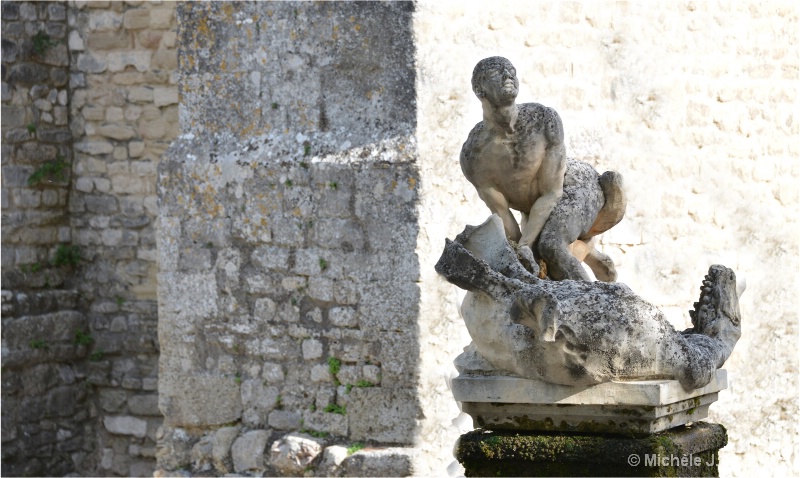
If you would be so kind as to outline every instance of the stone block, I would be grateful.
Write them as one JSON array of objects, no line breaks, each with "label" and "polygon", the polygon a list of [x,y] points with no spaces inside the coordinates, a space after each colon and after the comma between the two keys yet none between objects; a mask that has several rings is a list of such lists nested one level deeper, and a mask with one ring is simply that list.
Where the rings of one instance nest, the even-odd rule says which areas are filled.
[{"label": "stone block", "polygon": [[193,469],[197,472],[210,472],[213,468],[212,452],[213,450],[213,435],[202,437],[192,448],[190,457]]},{"label": "stone block", "polygon": [[314,360],[322,357],[323,353],[323,344],[319,341],[315,339],[307,339],[302,342],[302,352],[304,360]]},{"label": "stone block", "polygon": [[255,408],[265,416],[277,406],[277,400],[280,393],[277,387],[265,385],[263,380],[246,380],[241,383],[241,399],[244,407]]},{"label": "stone block", "polygon": [[85,43],[80,33],[76,30],[72,30],[69,34],[68,39],[68,47],[70,51],[85,51]]},{"label": "stone block", "polygon": [[241,394],[238,386],[233,383],[231,379],[221,376],[198,376],[184,375],[179,378],[172,380],[162,378],[159,382],[159,407],[168,422],[175,425],[198,426],[219,425],[236,421],[240,419],[242,411]]},{"label": "stone block", "polygon": [[155,87],[153,90],[153,100],[155,106],[160,107],[178,103],[178,91],[177,87]]},{"label": "stone block", "polygon": [[233,464],[231,458],[231,447],[239,433],[240,427],[224,427],[219,429],[211,435],[211,465],[220,473],[229,473],[233,471]]},{"label": "stone block", "polygon": [[452,380],[452,390],[463,411],[473,417],[476,428],[569,432],[596,432],[646,435],[659,432],[707,417],[710,404],[717,400],[718,391],[727,388],[727,375],[725,369],[719,369],[711,383],[699,389],[686,392],[677,380],[661,380],[606,382],[585,389],[505,376],[481,376],[461,375]]},{"label": "stone block", "polygon": [[718,476],[719,450],[727,444],[727,432],[721,425],[698,422],[689,425],[641,438],[567,433],[508,432],[477,430],[464,434],[458,439],[454,452],[455,457],[464,467],[467,476],[714,476]]},{"label": "stone block", "polygon": [[264,269],[270,269],[274,270],[285,271],[289,269],[290,250],[286,248],[276,247],[259,247],[254,250],[252,254],[253,263],[258,267]]},{"label": "stone block", "polygon": [[350,307],[334,307],[329,310],[328,317],[332,325],[339,327],[357,327],[358,322],[355,309]]},{"label": "stone block", "polygon": [[172,8],[155,8],[150,10],[150,27],[154,29],[168,29],[173,25],[174,9]]},{"label": "stone block", "polygon": [[126,125],[114,124],[106,124],[97,128],[97,132],[99,135],[121,141],[131,139],[137,134],[132,127]]},{"label": "stone block", "polygon": [[136,67],[137,71],[144,72],[148,71],[150,67],[152,56],[152,52],[148,51],[134,50],[136,51],[113,51],[108,54],[107,59],[108,71],[115,72],[122,71],[128,66]]},{"label": "stone block", "polygon": [[340,471],[340,466],[349,455],[347,448],[343,446],[333,445],[325,448],[322,455],[322,459],[316,469],[315,476],[327,477],[334,476],[341,476]]},{"label": "stone block", "polygon": [[270,383],[279,383],[285,381],[285,376],[282,365],[278,363],[270,363],[268,362],[263,365],[262,377]]},{"label": "stone block", "polygon": [[159,49],[153,54],[152,61],[152,67],[155,68],[170,71],[177,69],[178,63],[178,59],[177,50],[173,49]]},{"label": "stone block", "polygon": [[[109,11],[94,10],[89,13],[88,25],[89,31],[112,31],[117,30],[123,25],[123,15],[117,12]],[[94,2],[89,2],[91,6]]]},{"label": "stone block", "polygon": [[113,413],[121,410],[127,399],[127,394],[124,390],[103,388],[98,392],[100,406],[104,411]]},{"label": "stone block", "polygon": [[268,430],[254,430],[243,434],[234,442],[231,451],[234,471],[237,473],[256,473],[263,472],[266,466],[265,455],[269,434]]},{"label": "stone block", "polygon": [[148,28],[150,24],[150,10],[146,8],[141,9],[135,9],[127,10],[124,15],[123,25],[127,29],[131,30]]},{"label": "stone block", "polygon": [[279,430],[296,430],[303,426],[302,415],[296,412],[287,410],[274,410],[269,413],[268,420],[269,427]]},{"label": "stone block", "polygon": [[128,408],[129,412],[136,415],[151,416],[160,416],[161,414],[158,407],[158,396],[153,394],[148,395],[137,395],[131,396],[128,400]]},{"label": "stone block", "polygon": [[109,154],[113,152],[114,148],[112,144],[107,141],[84,141],[86,142],[76,143],[75,146],[76,150],[87,154],[94,155],[98,155]]},{"label": "stone block", "polygon": [[332,377],[328,369],[328,366],[319,364],[320,365],[314,365],[311,370],[311,378],[312,382],[328,382],[332,381]]},{"label": "stone block", "polygon": [[379,442],[413,444],[416,420],[422,418],[422,411],[419,404],[417,395],[414,389],[353,388],[349,399],[348,412],[350,427],[350,436],[357,440],[373,440]]},{"label": "stone block", "polygon": [[139,438],[146,436],[147,430],[147,421],[130,416],[106,416],[103,420],[104,426],[110,433],[135,436]]},{"label": "stone block", "polygon": [[98,74],[107,70],[107,59],[105,55],[90,53],[82,53],[78,55],[77,62],[77,67],[80,72],[94,74]]},{"label": "stone block", "polygon": [[341,476],[349,477],[370,476],[393,477],[403,477],[412,475],[412,466],[415,456],[415,450],[410,448],[385,448],[361,450],[344,459],[341,465]]},{"label": "stone block", "polygon": [[305,471],[307,466],[311,464],[322,451],[322,447],[320,443],[308,435],[299,433],[292,433],[273,443],[270,448],[270,464],[278,470],[283,476],[301,476]]},{"label": "stone block", "polygon": [[156,455],[159,466],[169,469],[175,469],[187,467],[191,462],[191,451],[196,441],[195,437],[191,435],[183,428],[178,428],[170,429],[163,426],[158,428],[156,437],[158,444]]},{"label": "stone block", "polygon": [[136,103],[148,103],[153,101],[153,90],[151,87],[143,86],[137,86],[129,89],[128,94],[128,101]]}]

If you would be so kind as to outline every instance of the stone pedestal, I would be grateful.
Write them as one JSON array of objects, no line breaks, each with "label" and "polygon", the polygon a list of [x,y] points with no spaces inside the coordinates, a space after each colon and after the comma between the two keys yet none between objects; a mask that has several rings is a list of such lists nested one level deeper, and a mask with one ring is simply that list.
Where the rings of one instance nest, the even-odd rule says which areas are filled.
[{"label": "stone pedestal", "polygon": [[487,376],[462,374],[452,380],[452,388],[455,399],[461,403],[462,411],[472,416],[474,427],[495,430],[514,430],[613,434],[631,436],[645,436],[707,418],[709,405],[717,400],[719,391],[728,387],[726,370],[719,369],[709,384],[700,389],[685,391],[677,380],[656,380],[604,383],[589,387],[573,387],[508,376]]},{"label": "stone pedestal", "polygon": [[455,448],[455,456],[465,469],[466,476],[718,476],[718,450],[727,444],[727,433],[722,425],[697,422],[645,437],[568,433],[475,430],[461,436]]}]

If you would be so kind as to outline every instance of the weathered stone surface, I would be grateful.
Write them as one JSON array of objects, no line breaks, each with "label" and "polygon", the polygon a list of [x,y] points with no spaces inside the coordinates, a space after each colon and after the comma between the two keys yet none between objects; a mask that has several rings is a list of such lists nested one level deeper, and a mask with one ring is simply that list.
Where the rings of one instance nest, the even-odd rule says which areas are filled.
[{"label": "weathered stone surface", "polygon": [[346,458],[340,466],[342,471],[341,476],[373,476],[396,477],[411,476],[413,471],[414,450],[409,448],[386,448],[384,449],[369,449],[361,450]]},{"label": "weathered stone surface", "polygon": [[643,438],[613,437],[576,434],[550,434],[494,432],[476,430],[461,436],[453,453],[464,466],[467,475],[478,476],[512,475],[519,476],[718,476],[719,457],[717,452],[728,443],[726,429],[720,425],[699,422]]},{"label": "weathered stone surface", "polygon": [[340,476],[340,468],[342,463],[349,455],[347,448],[343,446],[333,445],[325,448],[322,454],[322,458],[315,470],[315,476],[329,477],[334,476]]},{"label": "weathered stone surface", "polygon": [[140,438],[145,436],[147,432],[147,422],[132,416],[106,416],[103,420],[104,426],[109,432],[117,434],[132,435]]},{"label": "weathered stone surface", "polygon": [[390,443],[412,443],[415,428],[414,419],[420,416],[421,411],[415,397],[414,390],[370,388],[355,388],[351,391],[348,407],[348,411],[351,437],[357,440],[373,440]]},{"label": "weathered stone surface", "polygon": [[212,436],[212,463],[215,469],[222,473],[229,473],[233,471],[233,463],[231,457],[231,447],[234,441],[237,437],[239,433],[240,427],[224,427],[215,431]]},{"label": "weathered stone surface", "polygon": [[584,390],[541,382],[527,383],[525,379],[506,377],[455,377],[452,383],[454,394],[461,403],[462,411],[472,416],[476,428],[601,433],[636,435],[647,435],[707,418],[710,404],[717,400],[717,392],[727,387],[726,371],[719,369],[711,383],[700,389],[686,391],[676,380],[660,380],[604,383]]},{"label": "weathered stone surface", "polygon": [[268,430],[254,430],[245,433],[238,437],[231,448],[231,452],[234,470],[237,473],[257,473],[263,471],[265,467],[265,452],[269,435]]},{"label": "weathered stone surface", "polygon": [[285,436],[279,440],[275,441],[270,448],[270,464],[274,467],[281,473],[288,476],[295,476],[302,475],[307,467],[313,462],[322,451],[322,447],[318,441],[314,440],[311,436],[300,433],[294,433]]},{"label": "weathered stone surface", "polygon": [[211,376],[183,376],[167,387],[162,379],[159,383],[159,408],[170,423],[177,425],[223,424],[236,421],[241,417],[242,409],[241,395],[239,389],[230,378]]},{"label": "weathered stone surface", "polygon": [[213,449],[213,436],[204,436],[192,447],[190,459],[191,459],[192,468],[197,471],[206,472],[213,470],[213,459],[212,455]]},{"label": "weathered stone surface", "polygon": [[161,416],[160,412],[158,408],[158,399],[157,395],[135,395],[128,398],[128,405],[130,412],[137,415],[152,416]]},{"label": "weathered stone surface", "polygon": [[[741,334],[741,317],[735,273],[722,266],[711,266],[701,287],[701,298],[690,313],[694,327],[681,333],[676,332],[657,309],[637,296],[625,285],[578,281],[544,281],[525,270],[503,234],[503,225],[499,216],[493,215],[479,227],[470,226],[453,242],[449,240],[435,270],[452,282],[470,289],[461,310],[474,342],[463,354],[471,364],[484,359],[496,369],[553,383],[582,386],[618,379],[671,377],[677,379],[685,389],[702,388],[713,379],[716,371],[729,357]],[[503,280],[510,280],[520,287],[501,290]],[[567,350],[583,350],[580,355],[574,356]],[[564,357],[561,361],[545,357]]]},{"label": "weathered stone surface", "polygon": [[274,410],[268,414],[268,425],[272,428],[279,430],[295,430],[300,428],[303,423],[302,416],[300,413],[286,410]]},{"label": "weathered stone surface", "polygon": [[156,457],[160,466],[173,470],[188,467],[191,462],[191,454],[193,446],[197,440],[188,433],[185,429],[177,428],[167,430],[163,427],[160,427],[157,434],[158,442],[158,447],[156,451]]}]

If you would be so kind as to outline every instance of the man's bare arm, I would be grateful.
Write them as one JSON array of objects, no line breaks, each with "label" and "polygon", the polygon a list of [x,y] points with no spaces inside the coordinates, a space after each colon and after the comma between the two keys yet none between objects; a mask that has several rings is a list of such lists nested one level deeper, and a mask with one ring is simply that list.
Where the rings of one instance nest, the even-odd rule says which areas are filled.
[{"label": "man's bare arm", "polygon": [[556,204],[563,194],[563,184],[566,167],[566,159],[563,130],[559,116],[554,110],[548,109],[551,114],[545,135],[548,143],[543,161],[536,178],[540,193],[539,197],[533,204],[519,243],[526,246],[531,247],[538,237],[544,225]]},{"label": "man's bare arm", "polygon": [[508,202],[504,195],[494,187],[485,187],[481,188],[477,188],[478,195],[489,208],[491,212],[499,215],[503,222],[505,233],[507,238],[516,242],[520,241],[521,233],[520,228],[511,212],[509,208]]}]

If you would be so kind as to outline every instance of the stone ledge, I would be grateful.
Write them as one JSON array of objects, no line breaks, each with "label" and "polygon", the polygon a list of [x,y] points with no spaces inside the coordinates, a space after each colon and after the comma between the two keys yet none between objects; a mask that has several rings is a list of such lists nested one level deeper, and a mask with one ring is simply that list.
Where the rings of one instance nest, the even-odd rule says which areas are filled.
[{"label": "stone ledge", "polygon": [[727,375],[725,370],[718,370],[712,382],[700,389],[685,392],[677,380],[654,380],[630,382],[609,382],[590,387],[572,387],[506,376],[459,376],[453,380],[453,392],[463,411],[471,416],[475,427],[496,430],[527,430],[646,435],[662,431],[706,418],[710,404],[716,401],[720,390],[727,388]]},{"label": "stone ledge", "polygon": [[637,405],[652,406],[668,404],[720,391],[727,388],[727,372],[723,369],[719,369],[710,383],[702,388],[689,391],[684,390],[677,380],[612,381],[588,387],[574,387],[509,376],[494,376],[460,375],[452,380],[452,389],[456,401],[513,403],[580,405],[586,404],[597,405]]}]

